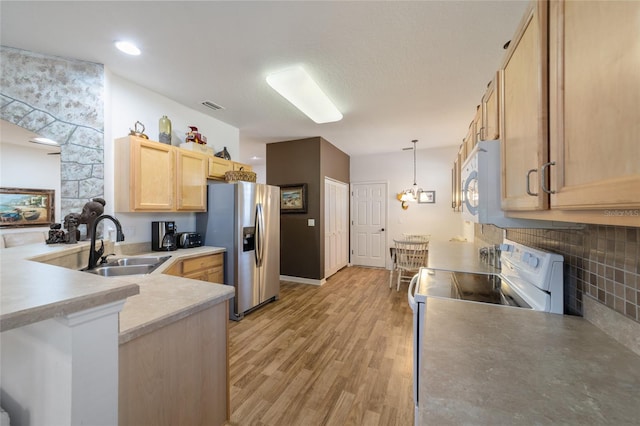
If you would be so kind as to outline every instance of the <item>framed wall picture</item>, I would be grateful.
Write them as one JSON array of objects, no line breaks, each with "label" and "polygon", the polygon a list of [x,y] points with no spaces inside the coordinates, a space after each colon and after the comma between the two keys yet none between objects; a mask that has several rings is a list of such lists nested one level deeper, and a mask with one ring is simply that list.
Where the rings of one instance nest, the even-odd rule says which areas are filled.
[{"label": "framed wall picture", "polygon": [[418,199],[418,203],[435,203],[435,191],[423,191],[419,193]]},{"label": "framed wall picture", "polygon": [[9,227],[37,227],[48,226],[54,223],[54,209],[55,191],[42,189],[4,188],[0,188],[0,227],[4,228]]},{"label": "framed wall picture", "polygon": [[280,205],[281,213],[307,213],[307,183],[302,184],[288,185],[280,185]]}]

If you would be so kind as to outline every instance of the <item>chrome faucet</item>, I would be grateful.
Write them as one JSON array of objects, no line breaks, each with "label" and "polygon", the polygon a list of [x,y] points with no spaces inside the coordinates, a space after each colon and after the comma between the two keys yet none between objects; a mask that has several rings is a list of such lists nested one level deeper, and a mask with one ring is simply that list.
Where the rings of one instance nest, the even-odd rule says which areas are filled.
[{"label": "chrome faucet", "polygon": [[95,250],[95,247],[97,228],[98,223],[105,219],[109,219],[115,224],[117,233],[116,240],[117,242],[124,241],[124,236],[120,222],[114,217],[109,215],[102,215],[97,217],[93,223],[92,230],[88,265],[86,270],[90,270],[96,267],[98,261],[104,253],[104,243],[101,239],[101,247],[97,250]]}]

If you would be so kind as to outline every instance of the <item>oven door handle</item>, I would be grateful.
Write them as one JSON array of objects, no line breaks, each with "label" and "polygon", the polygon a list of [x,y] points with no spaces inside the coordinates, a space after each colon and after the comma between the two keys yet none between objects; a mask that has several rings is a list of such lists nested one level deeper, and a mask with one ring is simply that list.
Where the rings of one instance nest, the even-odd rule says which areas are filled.
[{"label": "oven door handle", "polygon": [[412,310],[412,311],[416,312],[416,304],[414,294],[414,288],[417,282],[419,275],[420,274],[416,274],[411,280],[409,285],[408,292],[408,302]]}]

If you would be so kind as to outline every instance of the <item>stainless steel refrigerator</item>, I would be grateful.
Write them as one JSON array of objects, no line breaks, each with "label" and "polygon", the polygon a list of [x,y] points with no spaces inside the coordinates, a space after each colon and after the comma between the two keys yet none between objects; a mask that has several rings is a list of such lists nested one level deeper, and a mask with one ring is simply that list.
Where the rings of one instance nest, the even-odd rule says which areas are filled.
[{"label": "stainless steel refrigerator", "polygon": [[205,245],[226,248],[224,268],[225,284],[235,286],[235,295],[230,304],[230,319],[241,320],[244,314],[265,303],[279,298],[280,254],[280,192],[279,187],[247,182],[239,182],[232,184],[219,183],[208,185],[208,208],[206,213],[197,213],[196,218],[196,230],[202,235]]}]

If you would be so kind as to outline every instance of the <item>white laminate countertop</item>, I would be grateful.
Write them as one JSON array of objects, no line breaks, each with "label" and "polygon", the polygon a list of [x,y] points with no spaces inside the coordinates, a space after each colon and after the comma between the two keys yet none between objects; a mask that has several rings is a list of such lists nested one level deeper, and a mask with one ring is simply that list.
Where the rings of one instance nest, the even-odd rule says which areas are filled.
[{"label": "white laminate countertop", "polygon": [[[229,299],[233,297],[235,293],[234,287],[222,284],[217,284],[163,274],[175,261],[210,254],[223,253],[226,249],[213,247],[199,247],[163,253],[163,255],[169,255],[173,257],[149,275],[126,276],[119,279],[137,284],[141,290],[139,294],[128,298],[120,314],[120,329],[119,342],[122,344],[159,328]],[[158,255],[159,251],[152,254]]]},{"label": "white laminate countertop", "polygon": [[498,274],[500,270],[490,265],[484,263],[480,261],[478,251],[481,247],[471,242],[430,242],[427,268],[438,270],[485,274]]},{"label": "white laminate countertop", "polygon": [[[72,246],[60,244],[56,245],[34,244],[0,250],[0,332],[52,318],[61,316],[120,300],[127,299],[120,315],[120,343],[124,342],[213,305],[231,298],[234,294],[233,287],[166,275],[162,273],[177,260],[224,252],[224,248],[202,247],[163,253],[172,257],[151,274],[120,277],[103,277],[41,262],[49,257],[58,257],[62,254],[75,255],[88,250],[88,242],[83,242]],[[29,260],[37,257],[40,262]],[[156,256],[160,252],[151,252]],[[146,253],[135,253],[142,256]]]},{"label": "white laminate countertop", "polygon": [[137,285],[117,280],[109,280],[83,272],[29,260],[34,257],[43,258],[60,255],[63,251],[71,255],[88,250],[89,243],[81,243],[73,245],[47,245],[43,243],[0,249],[0,331],[6,331],[48,319],[65,315],[124,299],[139,292]]},{"label": "white laminate countertop", "polygon": [[420,398],[419,425],[503,425],[600,424],[623,425],[637,424],[640,417],[640,357],[619,343],[589,322],[579,317],[544,313],[523,309],[436,298],[427,298],[419,392]]}]

